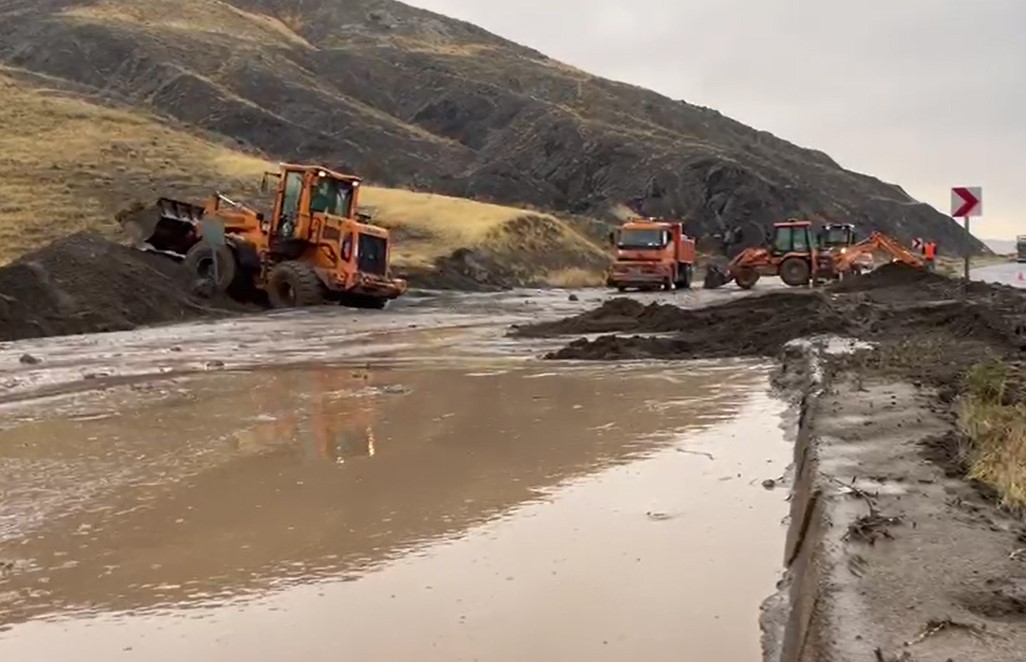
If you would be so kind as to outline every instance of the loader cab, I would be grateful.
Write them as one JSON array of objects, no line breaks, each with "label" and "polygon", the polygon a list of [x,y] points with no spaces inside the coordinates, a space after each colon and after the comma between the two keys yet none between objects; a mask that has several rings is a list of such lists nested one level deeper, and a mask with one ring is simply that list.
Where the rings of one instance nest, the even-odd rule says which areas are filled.
[{"label": "loader cab", "polygon": [[812,231],[811,223],[798,221],[778,223],[774,225],[770,251],[773,256],[780,257],[791,254],[807,254],[816,250],[818,246],[815,235]]},{"label": "loader cab", "polygon": [[846,248],[856,243],[855,227],[851,224],[825,224],[820,231],[820,245],[825,249],[833,250]]},{"label": "loader cab", "polygon": [[277,173],[265,173],[261,189],[267,191],[269,178],[277,178],[278,184],[273,213],[265,228],[269,235],[277,242],[297,241],[302,242],[309,241],[314,228],[313,217],[321,214],[338,218],[351,219],[355,217],[360,183],[360,178],[335,172],[318,166],[301,166],[282,164]]}]

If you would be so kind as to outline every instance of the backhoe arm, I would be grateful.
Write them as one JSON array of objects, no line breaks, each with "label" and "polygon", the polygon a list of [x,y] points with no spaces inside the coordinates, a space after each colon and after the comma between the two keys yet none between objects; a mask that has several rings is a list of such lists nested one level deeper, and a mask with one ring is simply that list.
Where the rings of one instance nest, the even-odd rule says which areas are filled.
[{"label": "backhoe arm", "polygon": [[913,253],[889,236],[879,232],[873,232],[868,238],[846,249],[839,257],[837,261],[837,271],[849,271],[856,260],[865,255],[870,255],[879,251],[887,254],[896,260],[914,267],[923,268],[923,261]]}]

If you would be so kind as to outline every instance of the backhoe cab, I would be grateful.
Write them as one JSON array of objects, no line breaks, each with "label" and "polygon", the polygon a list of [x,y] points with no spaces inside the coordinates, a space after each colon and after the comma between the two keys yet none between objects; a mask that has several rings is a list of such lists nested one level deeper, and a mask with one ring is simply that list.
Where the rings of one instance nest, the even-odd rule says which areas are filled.
[{"label": "backhoe cab", "polygon": [[278,172],[265,174],[261,189],[267,192],[276,181],[274,200],[269,216],[217,193],[202,206],[163,198],[158,201],[155,209],[136,209],[118,219],[140,247],[158,251],[181,261],[197,278],[214,281],[216,288],[240,299],[265,297],[273,307],[309,306],[331,301],[359,307],[380,308],[406,291],[406,282],[389,276],[390,238],[387,230],[363,221],[356,212],[361,179],[317,166],[282,164]]}]

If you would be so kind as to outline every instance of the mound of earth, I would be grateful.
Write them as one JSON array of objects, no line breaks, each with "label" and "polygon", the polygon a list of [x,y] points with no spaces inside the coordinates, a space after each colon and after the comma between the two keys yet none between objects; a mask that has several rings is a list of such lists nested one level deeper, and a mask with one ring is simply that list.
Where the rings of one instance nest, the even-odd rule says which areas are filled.
[{"label": "mound of earth", "polygon": [[246,307],[223,298],[204,299],[193,293],[194,285],[180,265],[160,255],[142,252],[116,244],[90,233],[79,233],[57,241],[0,268],[0,340],[8,341],[29,338],[124,330],[143,325],[177,322],[244,311]]},{"label": "mound of earth", "polygon": [[545,357],[552,359],[597,360],[656,358],[677,359],[778,354],[790,340],[815,336],[841,335],[879,342],[893,348],[886,361],[938,381],[952,380],[965,361],[996,354],[1015,362],[1026,349],[1026,295],[1018,290],[975,283],[965,295],[958,281],[901,267],[887,267],[875,275],[850,280],[846,292],[784,292],[748,297],[710,308],[684,309],[665,304],[644,305],[631,299],[613,299],[594,310],[562,320],[513,329],[513,335],[536,337],[612,333],[595,339],[580,338]]},{"label": "mound of earth", "polygon": [[826,333],[843,333],[848,327],[847,319],[818,294],[783,292],[747,298],[708,308],[684,309],[667,304],[654,303],[645,305],[628,298],[611,299],[596,309],[564,320],[514,329],[514,335],[533,337],[621,332],[657,334],[674,333],[672,337],[627,337],[615,335],[604,336],[594,340],[580,339],[552,354],[547,358],[605,360],[631,358],[682,358],[772,355],[793,338]]}]

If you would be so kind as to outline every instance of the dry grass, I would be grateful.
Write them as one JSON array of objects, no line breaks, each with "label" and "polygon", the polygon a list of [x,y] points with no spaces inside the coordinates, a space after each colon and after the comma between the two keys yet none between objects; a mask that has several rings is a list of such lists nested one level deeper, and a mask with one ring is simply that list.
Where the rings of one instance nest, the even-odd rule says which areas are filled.
[{"label": "dry grass", "polygon": [[101,0],[91,5],[74,7],[61,14],[65,19],[83,22],[95,22],[108,26],[121,25],[129,29],[166,32],[171,31],[187,32],[191,39],[203,34],[221,40],[227,39],[245,42],[262,47],[272,44],[313,48],[297,31],[303,26],[297,21],[298,13],[286,14],[280,19],[265,15],[246,12],[225,2],[211,2],[207,0],[178,0],[172,3],[161,0]]},{"label": "dry grass", "polygon": [[[115,238],[119,237],[113,214],[136,201],[148,202],[163,195],[199,201],[216,188],[243,199],[256,193],[262,172],[275,166],[259,156],[246,154],[182,128],[167,125],[161,118],[141,112],[112,108],[29,81],[17,71],[0,67],[0,158],[6,174],[0,181],[0,264],[58,237],[88,229]],[[572,268],[602,260],[602,251],[565,222],[547,214],[445,196],[367,186],[363,191],[363,207],[381,224],[394,230],[396,265],[429,267],[436,259],[462,247],[482,247],[496,255],[529,256],[551,251],[568,257],[566,265],[539,264],[539,275],[554,270],[553,283],[595,282]]]},{"label": "dry grass", "polygon": [[548,214],[447,196],[402,190],[366,187],[361,198],[363,211],[371,214],[375,222],[392,230],[396,237],[393,255],[398,266],[427,267],[436,259],[464,247],[484,249],[497,256],[516,257],[549,251],[568,255],[569,263],[561,268],[566,274],[552,277],[567,282],[572,278],[595,283],[594,277],[586,279],[572,272],[583,264],[602,260],[604,254],[598,247],[563,221]]},{"label": "dry grass", "polygon": [[1021,511],[1026,509],[1026,402],[1012,402],[1008,392],[1011,367],[995,359],[976,364],[966,377],[966,393],[962,404],[961,421],[969,441],[963,451],[963,459],[969,468],[969,477],[994,488],[1000,495],[1004,506]]},{"label": "dry grass", "polygon": [[267,162],[162,123],[156,118],[140,113],[106,107],[19,79],[17,72],[0,67],[0,157],[5,173],[0,180],[0,264],[51,239],[84,229],[110,234],[114,231],[113,213],[130,203],[168,193],[191,196],[205,196],[214,182],[225,188],[244,191],[254,188]]}]

